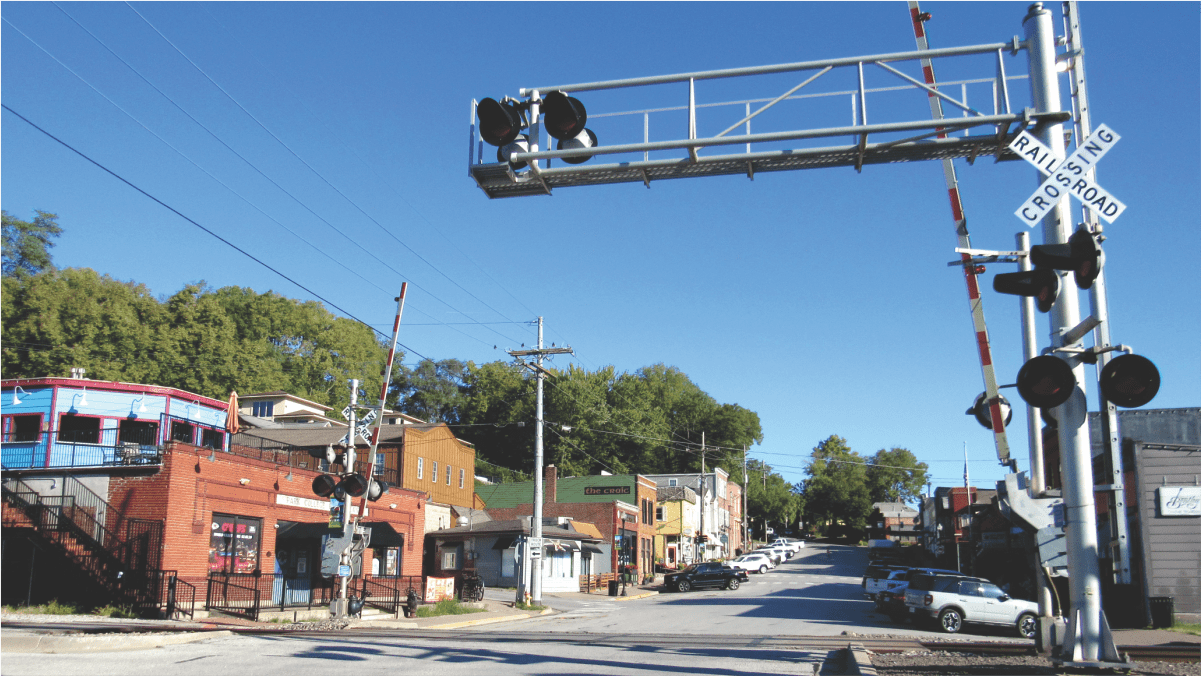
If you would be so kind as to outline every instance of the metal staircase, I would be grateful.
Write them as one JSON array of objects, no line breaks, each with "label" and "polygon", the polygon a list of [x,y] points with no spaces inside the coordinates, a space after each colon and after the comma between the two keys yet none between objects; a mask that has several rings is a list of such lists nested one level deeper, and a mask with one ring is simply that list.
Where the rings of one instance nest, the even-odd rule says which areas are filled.
[{"label": "metal staircase", "polygon": [[[160,570],[159,565],[161,550],[161,523],[127,518],[75,478],[68,475],[62,477],[62,494],[53,496],[41,495],[23,481],[16,479],[5,480],[2,491],[5,504],[3,527],[28,529],[34,541],[66,558],[113,605],[128,609],[140,615],[152,615],[166,610],[168,618],[179,613],[191,616],[196,588],[177,578],[176,571]],[[110,516],[126,526],[124,539],[107,526]]]}]

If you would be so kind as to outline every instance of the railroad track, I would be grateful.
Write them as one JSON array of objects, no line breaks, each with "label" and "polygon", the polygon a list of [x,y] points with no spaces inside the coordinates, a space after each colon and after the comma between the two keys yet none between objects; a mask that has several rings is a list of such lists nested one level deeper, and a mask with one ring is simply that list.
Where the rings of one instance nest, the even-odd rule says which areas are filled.
[{"label": "railroad track", "polygon": [[[1191,663],[1201,662],[1201,644],[1175,644],[1156,646],[1118,646],[1119,653],[1127,655],[1133,661],[1149,661]],[[921,646],[932,651],[963,652],[997,655],[1022,655],[1033,654],[1033,646],[1026,644],[1012,644],[969,642],[923,642]],[[873,649],[878,652],[901,652],[904,648],[891,650],[887,648]]]}]

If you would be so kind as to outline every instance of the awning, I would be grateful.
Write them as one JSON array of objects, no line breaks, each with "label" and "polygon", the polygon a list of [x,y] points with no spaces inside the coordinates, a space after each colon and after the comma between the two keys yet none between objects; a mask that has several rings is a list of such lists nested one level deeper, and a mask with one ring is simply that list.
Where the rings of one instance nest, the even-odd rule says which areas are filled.
[{"label": "awning", "polygon": [[584,553],[599,554],[604,554],[603,550],[600,549],[599,546],[591,543],[582,543],[582,550]]},{"label": "awning", "polygon": [[499,537],[491,549],[498,550],[505,550],[513,547],[517,537],[516,535],[505,535]]},{"label": "awning", "polygon": [[390,523],[382,522],[370,522],[360,524],[369,530],[371,534],[370,543],[370,547],[374,548],[381,547],[400,547],[404,545],[403,535],[396,532]]},{"label": "awning", "polygon": [[278,527],[276,534],[276,540],[319,539],[326,535],[333,534],[340,535],[340,529],[329,529],[328,522],[314,523],[305,523],[285,521],[277,521]]}]

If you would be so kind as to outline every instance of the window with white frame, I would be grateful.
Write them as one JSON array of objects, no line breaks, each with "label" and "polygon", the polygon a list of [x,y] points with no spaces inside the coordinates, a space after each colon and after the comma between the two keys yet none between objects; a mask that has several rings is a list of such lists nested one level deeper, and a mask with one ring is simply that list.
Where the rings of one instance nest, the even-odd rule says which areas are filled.
[{"label": "window with white frame", "polygon": [[446,467],[446,485],[452,485],[452,467],[448,464]]},{"label": "window with white frame", "polygon": [[432,461],[431,470],[431,481],[436,484],[438,480],[438,464],[436,461]]},{"label": "window with white frame", "polygon": [[419,457],[417,460],[417,479],[424,479],[424,458]]},{"label": "window with white frame", "polygon": [[459,483],[458,487],[461,489],[464,488],[465,480],[465,469],[460,468],[459,473]]}]

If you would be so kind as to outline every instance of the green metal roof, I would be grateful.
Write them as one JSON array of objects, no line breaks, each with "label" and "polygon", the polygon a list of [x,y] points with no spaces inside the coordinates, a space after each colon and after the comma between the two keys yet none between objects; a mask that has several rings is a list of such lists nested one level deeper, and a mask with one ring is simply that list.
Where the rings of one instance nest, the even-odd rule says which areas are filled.
[{"label": "green metal roof", "polygon": [[[556,502],[565,503],[605,503],[617,500],[631,504],[637,504],[636,491],[637,475],[613,475],[609,476],[566,477],[558,478]],[[507,483],[478,487],[475,492],[485,503],[489,509],[513,508],[533,502],[534,481]],[[544,503],[548,501],[545,491],[546,487],[544,482]]]}]

